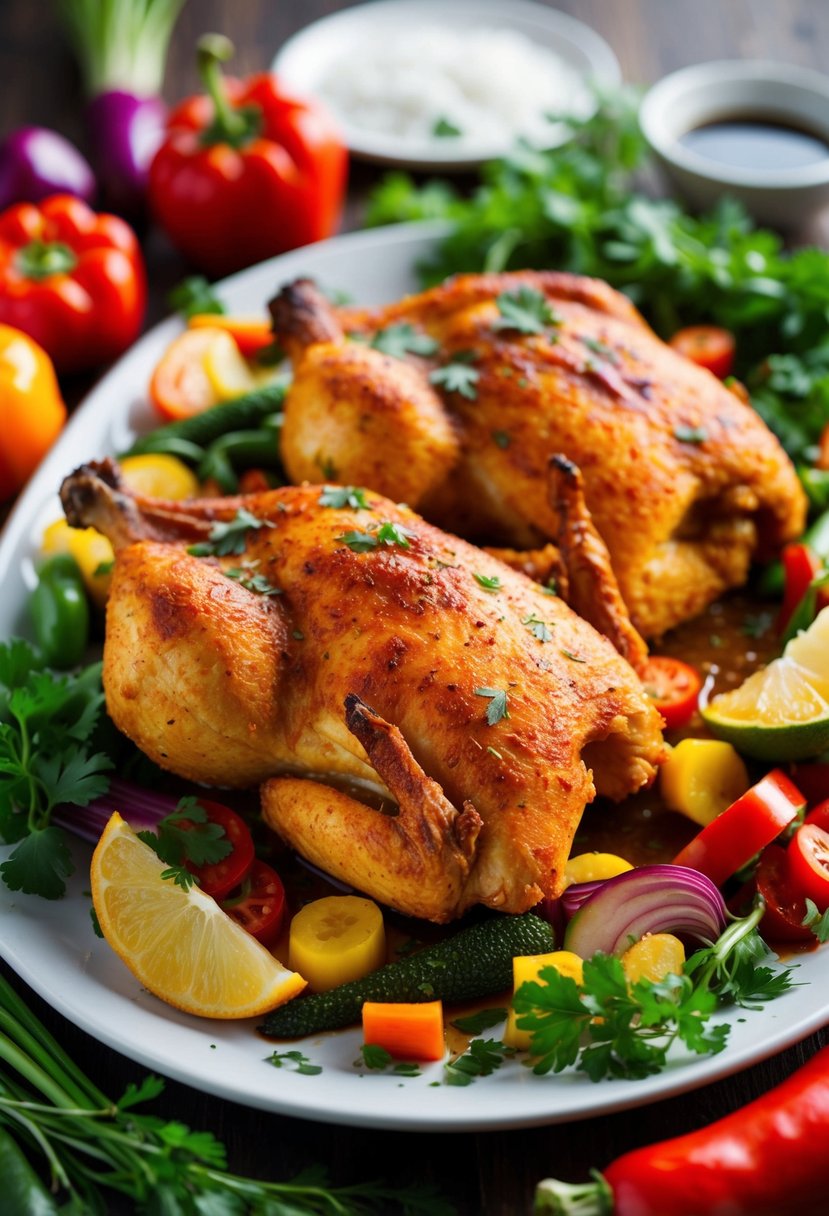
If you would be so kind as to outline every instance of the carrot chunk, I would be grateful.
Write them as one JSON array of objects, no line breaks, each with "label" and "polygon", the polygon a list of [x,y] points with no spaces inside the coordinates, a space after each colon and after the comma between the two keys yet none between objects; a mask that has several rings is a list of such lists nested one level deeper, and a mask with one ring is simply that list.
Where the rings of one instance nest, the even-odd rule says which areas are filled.
[{"label": "carrot chunk", "polygon": [[381,1046],[392,1056],[399,1059],[428,1061],[442,1059],[445,1053],[442,1001],[422,1003],[391,1003],[365,1002],[362,1011],[364,1041],[366,1045]]}]

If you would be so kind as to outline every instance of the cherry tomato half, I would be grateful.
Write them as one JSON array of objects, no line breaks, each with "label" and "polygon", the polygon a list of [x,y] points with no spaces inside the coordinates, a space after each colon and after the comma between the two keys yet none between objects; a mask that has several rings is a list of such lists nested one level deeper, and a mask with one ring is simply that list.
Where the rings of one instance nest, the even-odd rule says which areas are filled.
[{"label": "cherry tomato half", "polygon": [[654,702],[668,729],[678,728],[687,724],[693,715],[702,683],[701,677],[694,667],[678,659],[669,656],[651,655],[641,679],[646,693]]},{"label": "cherry tomato half", "polygon": [[789,845],[787,852],[789,874],[795,889],[805,897],[812,900],[821,912],[829,908],[829,833],[814,823],[804,824],[796,832]]},{"label": "cherry tomato half", "polygon": [[780,769],[770,772],[702,830],[674,859],[674,864],[687,866],[705,874],[718,886],[772,841],[795,817],[805,804],[805,798]]},{"label": "cherry tomato half", "polygon": [[222,909],[249,933],[265,945],[272,943],[280,933],[285,909],[285,891],[281,879],[271,867],[257,859],[238,890],[221,903]]},{"label": "cherry tomato half", "polygon": [[735,338],[728,330],[713,326],[699,325],[681,329],[670,338],[669,345],[680,354],[692,362],[710,371],[715,375],[722,379],[729,375],[733,366],[735,350]]},{"label": "cherry tomato half", "polygon": [[[188,862],[187,866],[204,892],[220,902],[246,878],[254,862],[255,853],[253,840],[248,826],[238,814],[222,804],[199,798],[198,803],[206,812],[208,821],[223,828],[225,836],[232,846],[232,851],[220,861],[199,866]],[[186,820],[178,826],[185,827]]]},{"label": "cherry tomato half", "polygon": [[756,888],[765,901],[766,907],[759,929],[761,936],[769,942],[805,942],[814,940],[812,931],[802,923],[806,915],[805,899],[796,889],[790,880],[787,851],[779,845],[771,844],[764,849],[759,860],[756,876]]}]

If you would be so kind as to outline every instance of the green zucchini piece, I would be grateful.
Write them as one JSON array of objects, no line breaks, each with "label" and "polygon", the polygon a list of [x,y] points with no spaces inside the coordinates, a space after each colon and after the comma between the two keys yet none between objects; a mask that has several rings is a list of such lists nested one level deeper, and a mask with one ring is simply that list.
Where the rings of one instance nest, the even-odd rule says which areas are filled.
[{"label": "green zucchini piece", "polygon": [[266,417],[278,410],[284,399],[287,382],[277,382],[215,406],[200,413],[168,424],[138,438],[122,457],[151,453],[167,453],[181,455],[187,449],[180,447],[181,443],[192,444],[204,449],[225,433],[257,429]]},{"label": "green zucchini piece", "polygon": [[549,923],[531,912],[519,916],[497,915],[481,920],[451,937],[402,960],[389,964],[364,977],[325,992],[297,998],[269,1014],[260,1028],[264,1034],[284,1038],[301,1037],[347,1026],[360,1021],[364,1001],[397,1002],[422,1002],[439,999],[449,1002],[472,1000],[513,988],[512,961],[514,957],[547,953],[554,948],[553,932]]}]

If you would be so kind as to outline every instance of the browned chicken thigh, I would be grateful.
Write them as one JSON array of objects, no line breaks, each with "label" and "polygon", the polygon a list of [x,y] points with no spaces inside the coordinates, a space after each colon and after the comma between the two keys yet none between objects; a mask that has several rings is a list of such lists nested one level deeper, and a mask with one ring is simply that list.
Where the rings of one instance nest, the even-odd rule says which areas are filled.
[{"label": "browned chicken thigh", "polygon": [[[71,524],[94,524],[111,538],[117,552],[103,650],[107,708],[118,726],[159,764],[193,780],[243,787],[262,783],[265,819],[304,856],[358,888],[409,914],[444,922],[476,903],[518,913],[561,887],[563,869],[582,810],[597,791],[617,800],[651,781],[663,754],[660,719],[629,665],[606,638],[529,578],[376,494],[293,486],[243,498],[171,503],[133,497],[122,490],[112,461],[79,470],[64,483],[62,498]],[[381,810],[357,799],[355,784],[386,800]]]},{"label": "browned chicken thigh", "polygon": [[548,499],[547,464],[553,453],[563,453],[582,471],[587,506],[608,549],[624,600],[640,633],[652,637],[697,614],[723,590],[744,582],[752,558],[768,558],[803,529],[806,502],[796,474],[781,447],[753,409],[706,371],[690,364],[658,339],[628,300],[603,283],[567,274],[526,272],[463,276],[384,308],[336,310],[305,280],[285,288],[271,305],[276,335],[292,359],[295,376],[286,401],[283,456],[291,480],[335,480],[365,485],[413,506],[431,521],[478,542],[531,550],[557,538],[558,521]]}]

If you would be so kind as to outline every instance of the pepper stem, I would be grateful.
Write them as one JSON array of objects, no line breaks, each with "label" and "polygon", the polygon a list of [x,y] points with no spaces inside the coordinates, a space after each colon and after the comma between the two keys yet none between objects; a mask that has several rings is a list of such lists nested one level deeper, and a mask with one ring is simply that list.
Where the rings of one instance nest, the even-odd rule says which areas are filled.
[{"label": "pepper stem", "polygon": [[611,1188],[600,1172],[593,1170],[591,1183],[571,1184],[554,1179],[543,1179],[536,1187],[534,1207],[534,1216],[614,1216],[614,1202]]},{"label": "pepper stem", "polygon": [[207,144],[228,143],[237,148],[256,134],[260,125],[260,113],[249,108],[235,110],[229,102],[220,65],[231,59],[235,49],[232,42],[222,34],[204,34],[197,43],[198,69],[203,84],[213,103],[214,111],[212,122],[202,135],[202,142]]},{"label": "pepper stem", "polygon": [[54,275],[71,273],[77,264],[77,258],[73,250],[67,245],[61,242],[47,242],[36,240],[19,249],[15,260],[18,270],[28,279],[41,280]]}]

